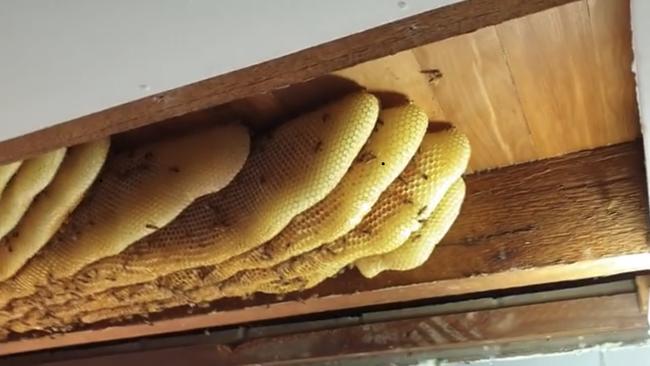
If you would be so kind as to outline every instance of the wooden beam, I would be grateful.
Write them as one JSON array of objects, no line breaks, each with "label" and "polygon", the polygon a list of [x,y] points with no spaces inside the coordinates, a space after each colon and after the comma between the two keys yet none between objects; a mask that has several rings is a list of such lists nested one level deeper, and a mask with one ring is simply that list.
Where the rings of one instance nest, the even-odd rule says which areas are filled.
[{"label": "wooden beam", "polygon": [[68,146],[85,142],[182,115],[302,82],[366,61],[389,55],[418,46],[472,31],[576,0],[467,0],[401,20],[269,61],[128,103],[66,122],[61,124],[0,143],[0,163],[27,157],[62,146]]},{"label": "wooden beam", "polygon": [[22,336],[0,345],[0,355],[39,349],[181,331],[374,305],[480,292],[650,270],[650,250],[647,239],[648,228],[642,146],[638,141],[472,175],[467,177],[468,193],[460,217],[450,232],[423,266],[413,271],[385,273],[371,280],[364,279],[355,271],[349,271],[309,291],[289,295],[283,300],[272,296],[256,296],[251,299],[225,299],[216,301],[205,309],[178,308],[150,316],[150,321],[145,324],[138,320],[117,325],[104,323],[78,326],[72,332],[50,336],[36,334],[37,338]]},{"label": "wooden beam", "polygon": [[640,338],[647,335],[648,326],[644,316],[638,307],[633,292],[618,295],[549,302],[538,304],[419,317],[411,319],[357,325],[249,340],[232,345],[215,341],[181,347],[113,354],[51,363],[58,366],[73,366],[90,363],[94,365],[112,365],[167,364],[171,360],[183,360],[194,365],[229,365],[252,364],[266,365],[305,364],[350,360],[354,359],[381,358],[382,364],[399,357],[417,358],[433,354],[437,358],[448,355],[460,357],[473,355],[471,349],[478,348],[479,352],[475,357],[504,355],[522,344],[538,352],[552,344],[556,347],[585,347],[593,338],[602,341],[620,340],[620,334],[632,333]]},{"label": "wooden beam", "polygon": [[[637,288],[637,293],[639,305],[641,309],[644,313],[648,313],[649,309],[650,293],[650,275],[645,274],[636,276],[635,281]],[[648,318],[650,322],[650,313]]]}]

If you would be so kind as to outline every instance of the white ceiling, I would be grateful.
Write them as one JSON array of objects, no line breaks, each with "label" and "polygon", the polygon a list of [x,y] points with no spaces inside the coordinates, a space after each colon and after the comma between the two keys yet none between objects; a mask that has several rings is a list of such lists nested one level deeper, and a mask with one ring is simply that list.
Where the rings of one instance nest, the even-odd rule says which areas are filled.
[{"label": "white ceiling", "polygon": [[230,1],[194,0],[1,0],[0,5],[0,141],[107,108],[277,57],[460,0],[273,0],[236,0]]}]

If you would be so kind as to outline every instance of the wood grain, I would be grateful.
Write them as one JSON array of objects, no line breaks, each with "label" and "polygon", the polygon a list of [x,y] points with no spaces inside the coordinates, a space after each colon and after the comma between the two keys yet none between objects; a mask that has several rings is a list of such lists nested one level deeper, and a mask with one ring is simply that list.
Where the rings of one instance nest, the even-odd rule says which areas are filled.
[{"label": "wood grain", "polygon": [[424,72],[413,52],[409,50],[391,56],[368,62],[334,73],[334,75],[349,79],[375,93],[380,95],[384,94],[397,93],[406,97],[425,110],[431,121],[444,121],[448,120],[441,108],[436,97],[429,87],[429,78],[435,77]]},{"label": "wood grain", "polygon": [[[574,151],[625,141],[634,136],[638,125],[631,116],[635,107],[629,90],[634,83],[631,79],[629,52],[629,19],[621,9],[625,2],[614,0],[591,1],[592,6],[584,1],[576,2],[518,19],[512,20],[496,26],[530,131],[536,150],[544,156],[555,156]],[[590,8],[596,12],[590,16]]]},{"label": "wood grain", "polygon": [[[650,275],[644,274],[646,275],[640,275],[636,276],[635,281],[637,288],[637,294],[639,306],[642,312],[648,314],[649,309],[650,295]],[[650,313],[648,318],[650,322]]]},{"label": "wood grain", "polygon": [[29,334],[0,345],[0,354],[89,342],[132,337],[322,312],[435,297],[456,295],[650,270],[650,250],[647,239],[648,226],[642,146],[639,141],[471,175],[467,177],[468,194],[458,221],[427,262],[420,268],[405,272],[387,272],[371,280],[364,279],[355,271],[349,271],[309,291],[290,295],[282,299],[271,296],[256,296],[251,299],[224,299],[213,303],[206,309],[179,308],[148,316],[152,323],[143,325],[139,320],[117,326],[113,323],[102,323],[86,326],[77,326],[75,331],[51,338],[42,334],[32,334],[41,338],[29,339]]},{"label": "wood grain", "polygon": [[78,144],[192,112],[226,103],[231,101],[269,92],[275,89],[301,82],[370,60],[457,35],[466,33],[491,25],[570,2],[575,0],[469,0],[440,8],[272,60],[155,95],[79,118],[36,132],[0,143],[0,163],[20,159],[59,147]]},{"label": "wood grain", "polygon": [[638,136],[640,132],[638,119],[636,95],[634,88],[635,82],[632,69],[633,57],[630,18],[630,6],[629,1],[610,0],[588,0],[588,11],[593,39],[592,51],[594,51],[597,67],[594,77],[598,81],[600,98],[603,107],[604,119],[609,122],[605,131],[607,140],[611,142],[622,141]]},{"label": "wood grain", "polygon": [[610,335],[614,339],[619,334],[632,331],[643,332],[648,330],[645,318],[636,305],[634,294],[618,295],[559,301],[505,308],[420,317],[406,320],[389,321],[256,339],[233,345],[217,342],[156,350],[114,354],[59,362],[47,363],[52,366],[77,365],[89,363],[96,365],[115,365],[166,364],[173,360],[181,359],[194,365],[287,364],[305,364],[310,362],[341,361],[353,358],[382,357],[383,363],[391,356],[429,352],[440,354],[446,351],[467,348],[485,348],[492,353],[504,346],[520,343],[537,344],[536,350],[542,345],[565,340],[571,338],[586,341],[586,337]]},{"label": "wood grain", "polygon": [[422,46],[387,57],[367,62],[335,73],[370,89],[402,94],[426,108],[432,120],[445,119],[458,127],[469,136],[473,149],[469,171],[481,171],[631,140],[640,136],[633,75],[630,67],[632,59],[629,17],[629,2],[624,0],[584,0],[465,34]]},{"label": "wood grain", "polygon": [[442,76],[438,81],[429,84],[440,104],[445,116],[469,137],[473,151],[470,166],[471,170],[483,170],[538,159],[539,155],[535,151],[510,73],[507,63],[494,27],[489,27],[470,34],[452,38],[414,49],[422,70],[439,70]]},{"label": "wood grain", "polygon": [[[301,85],[294,85],[277,92],[289,115],[305,106],[313,106],[358,85],[380,94],[386,105],[400,97],[411,100],[425,109],[431,120],[451,122],[468,135],[474,152],[469,171],[481,171],[631,140],[639,136],[639,132],[633,75],[630,68],[632,56],[630,44],[629,3],[623,0],[585,0],[534,14],[499,25],[487,27],[471,33],[453,37],[357,65]],[[547,25],[554,30],[550,33],[545,30]]]}]

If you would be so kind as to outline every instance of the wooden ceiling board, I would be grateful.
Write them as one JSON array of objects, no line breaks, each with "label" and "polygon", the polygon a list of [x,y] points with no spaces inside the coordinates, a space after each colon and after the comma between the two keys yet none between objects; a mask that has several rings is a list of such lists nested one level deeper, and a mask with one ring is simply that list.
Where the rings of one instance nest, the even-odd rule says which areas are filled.
[{"label": "wooden ceiling board", "polygon": [[370,90],[403,94],[425,109],[431,120],[451,122],[468,135],[473,149],[470,171],[486,170],[633,140],[640,136],[634,78],[631,68],[632,57],[629,16],[629,2],[617,0],[582,0],[503,23],[364,63],[335,73]]},{"label": "wooden ceiling board", "polygon": [[[475,358],[504,357],[527,352],[548,352],[587,347],[608,342],[641,342],[647,339],[648,325],[645,314],[640,311],[634,293],[601,294],[575,299],[565,299],[566,290],[561,290],[502,298],[485,298],[463,302],[405,309],[398,314],[394,312],[367,313],[321,322],[297,322],[280,325],[243,327],[204,334],[187,335],[168,339],[149,340],[130,346],[127,353],[124,344],[102,345],[92,348],[80,348],[54,353],[43,353],[7,358],[8,364],[34,364],[42,362],[48,366],[114,366],[165,365],[180,359],[194,366],[260,365],[379,364],[414,364],[435,358],[461,361]],[[572,288],[575,292],[595,289],[596,287]],[[535,299],[543,302],[530,304]]]},{"label": "wooden ceiling board", "polygon": [[609,121],[608,138],[609,143],[636,138],[640,133],[640,128],[636,95],[635,78],[632,68],[634,56],[631,45],[630,6],[629,1],[609,0],[588,0],[588,10],[593,40],[593,47],[598,67],[595,77],[599,82],[605,121]]},{"label": "wooden ceiling board", "polygon": [[271,60],[184,86],[68,121],[57,125],[6,141],[0,141],[0,163],[24,159],[55,148],[83,143],[203,110],[313,79],[332,72],[364,62],[492,25],[576,0],[466,0],[426,12]]},{"label": "wooden ceiling board", "polygon": [[415,49],[414,52],[422,69],[429,70],[439,70],[442,76],[439,80],[429,85],[448,119],[469,137],[473,151],[470,166],[471,170],[483,170],[538,159],[531,140],[529,131],[518,100],[517,92],[513,84],[506,60],[494,27],[489,27],[470,34],[452,38]]},{"label": "wooden ceiling board", "polygon": [[[629,27],[629,23],[609,21],[608,16],[590,17],[588,2],[580,1],[507,22],[496,26],[520,99],[521,103],[535,146],[541,157],[561,155],[571,151],[582,150],[624,141],[634,137],[638,123],[632,118],[624,118],[635,112],[627,93],[607,92],[610,87],[601,75],[611,71],[619,76],[613,82],[614,89],[634,92],[634,81],[630,78],[621,78],[619,74],[629,73],[630,64],[624,62],[622,57],[597,57],[608,53],[604,49],[616,49],[616,43],[622,40],[602,35],[613,33],[624,33]],[[614,3],[624,3],[617,0],[600,0],[599,10]],[[596,43],[593,29],[597,29],[600,41]]]}]

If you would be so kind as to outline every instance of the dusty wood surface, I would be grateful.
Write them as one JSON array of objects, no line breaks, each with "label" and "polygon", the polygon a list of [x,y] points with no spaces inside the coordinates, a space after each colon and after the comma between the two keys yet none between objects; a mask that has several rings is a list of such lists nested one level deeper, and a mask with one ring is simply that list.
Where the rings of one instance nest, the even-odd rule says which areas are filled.
[{"label": "dusty wood surface", "polygon": [[482,292],[492,290],[650,270],[650,249],[646,238],[648,230],[642,148],[639,141],[506,168],[467,176],[468,194],[459,219],[429,260],[420,269],[404,272],[388,272],[370,280],[365,280],[355,271],[349,271],[307,292],[290,295],[283,299],[270,296],[257,296],[249,300],[227,299],[215,302],[207,309],[178,308],[150,316],[150,321],[145,324],[138,320],[120,325],[104,323],[76,327],[74,331],[60,335],[48,336],[36,334],[19,337],[0,346],[0,355],[66,345],[163,333],[381,304],[444,296]]},{"label": "dusty wood surface", "polygon": [[296,83],[303,82],[353,65],[454,36],[570,2],[575,0],[469,0],[437,9],[276,59],[112,108],[0,143],[0,163],[26,157],[58,147],[76,144],[106,136],[240,99],[264,93]]},{"label": "dusty wood surface", "polygon": [[434,351],[439,354],[449,350],[473,347],[481,347],[493,353],[502,346],[526,342],[537,342],[547,344],[563,338],[576,338],[586,344],[588,337],[605,334],[617,334],[628,331],[647,331],[648,326],[644,316],[637,306],[635,294],[627,294],[570,300],[487,310],[482,310],[360,325],[257,339],[233,346],[216,343],[112,355],[50,363],[50,365],[78,365],[91,362],[95,365],[107,365],[168,364],[182,360],[194,365],[287,364],[300,364],[378,356],[385,357]]}]

